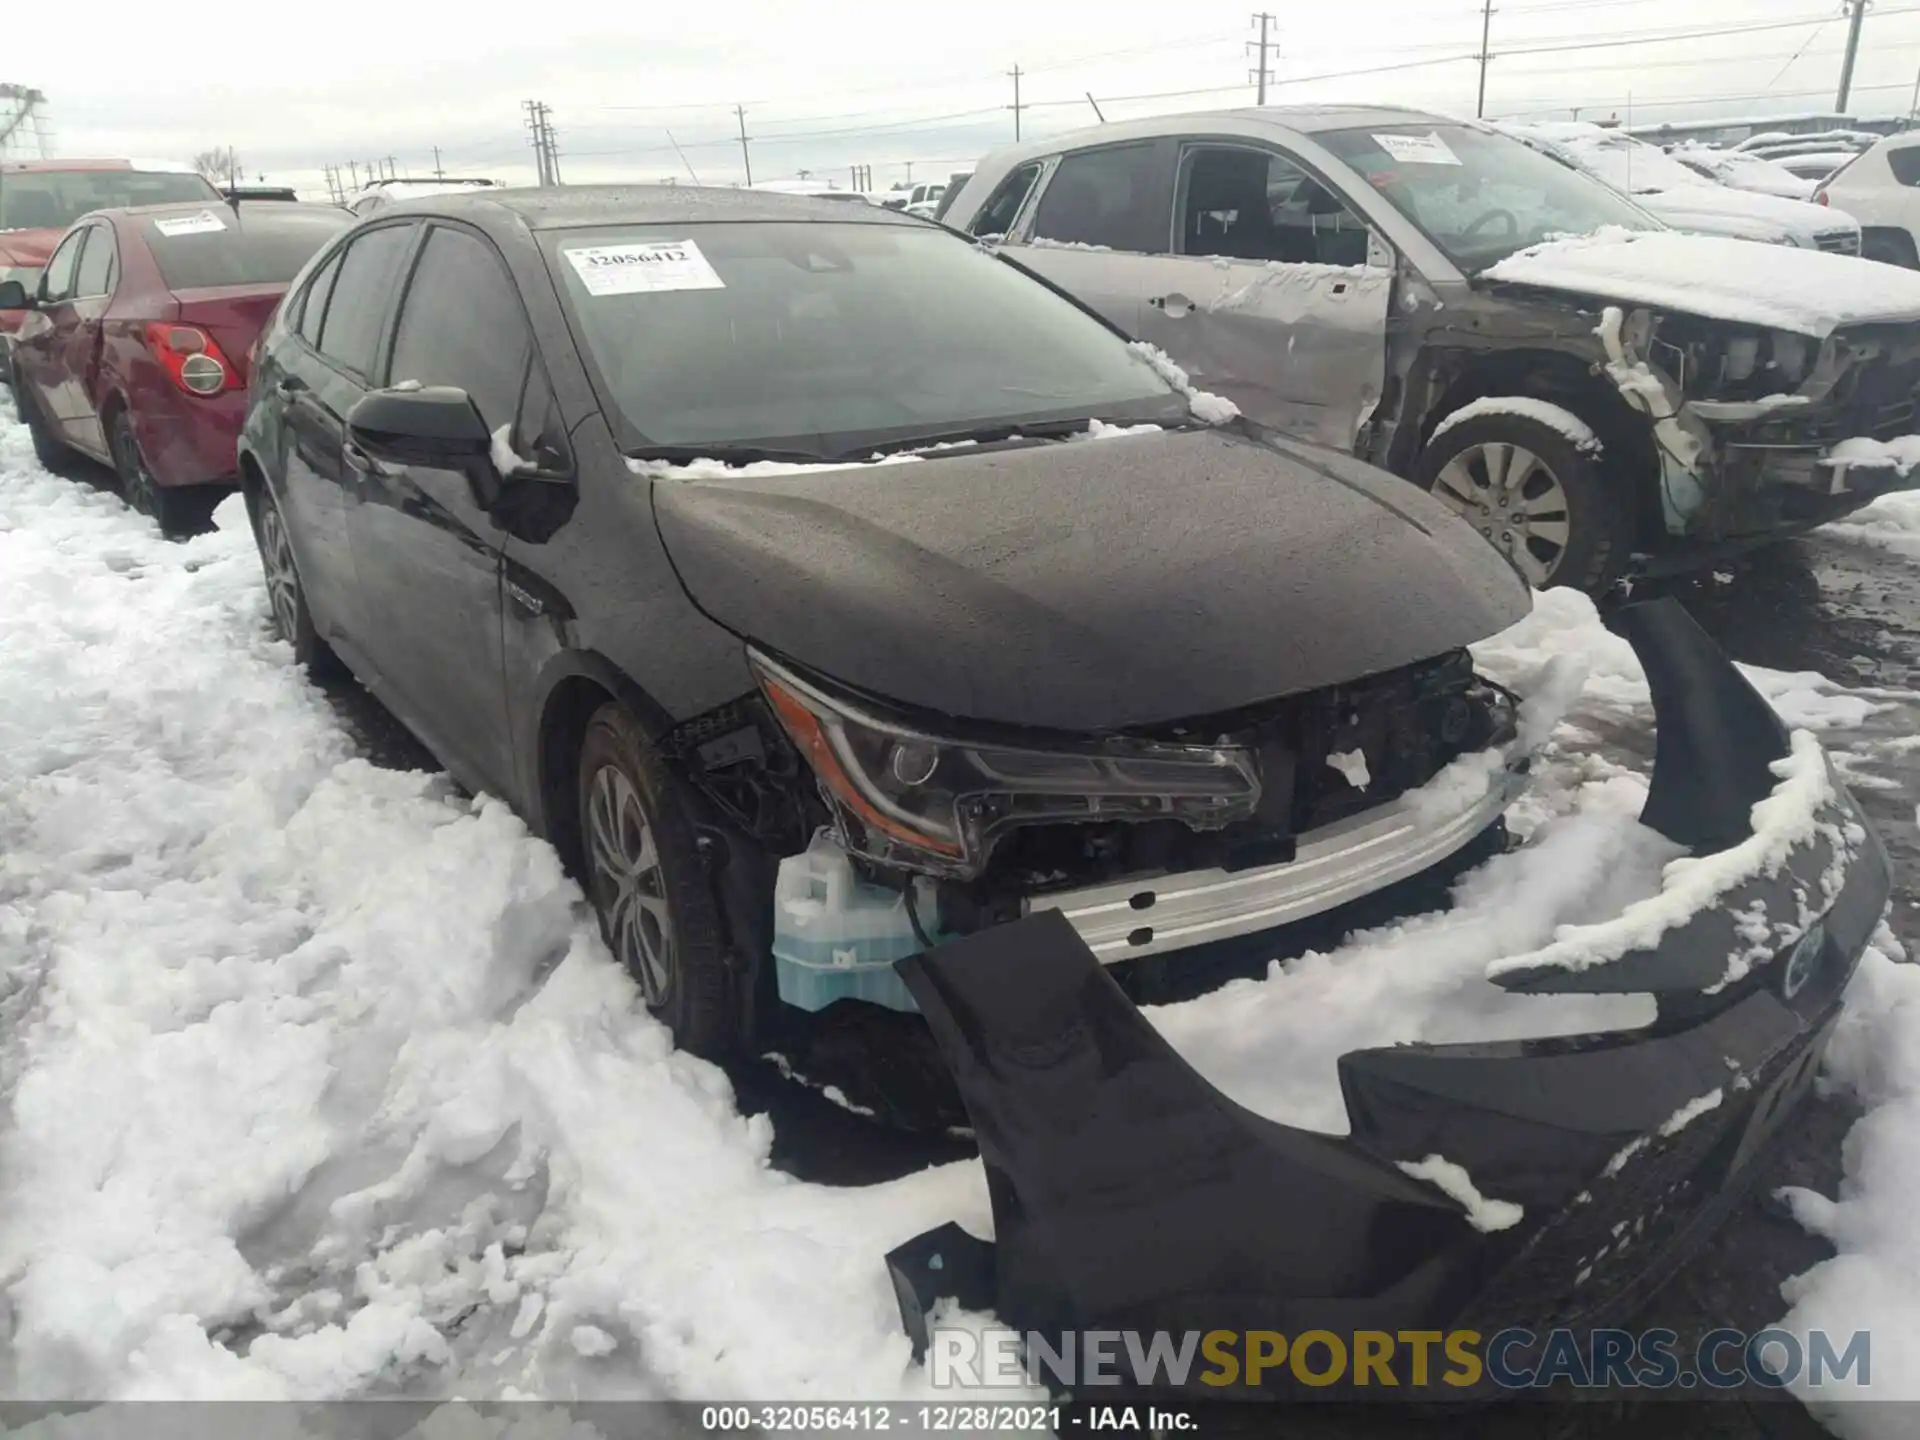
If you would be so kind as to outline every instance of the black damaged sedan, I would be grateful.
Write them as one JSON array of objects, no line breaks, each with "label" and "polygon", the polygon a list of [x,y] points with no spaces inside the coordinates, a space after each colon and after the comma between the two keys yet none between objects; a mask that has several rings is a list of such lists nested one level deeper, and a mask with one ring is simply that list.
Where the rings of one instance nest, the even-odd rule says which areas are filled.
[{"label": "black damaged sedan", "polygon": [[[1657,1277],[1798,1096],[1887,891],[1884,858],[1838,787],[1834,844],[1809,846],[1653,947],[1586,970],[1495,977],[1510,990],[1631,990],[1661,997],[1655,1030],[1586,1040],[1359,1052],[1340,1062],[1353,1133],[1314,1137],[1250,1117],[1196,1078],[1124,998],[1127,978],[1488,854],[1529,767],[1516,697],[1476,674],[1467,647],[1528,613],[1528,587],[1460,518],[1383,472],[1242,423],[1205,424],[1166,367],[1076,301],[952,232],[898,213],[753,192],[572,187],[414,201],[344,233],[300,275],[257,349],[240,464],[277,628],[310,668],[344,663],[468,786],[506,797],[578,876],[646,1004],[694,1051],[763,1050],[795,1017],[868,1010],[932,1033],[987,1161],[1001,1257],[969,1266],[952,1235],[893,1257],[904,1314],[974,1277],[1008,1323],[1209,1330],[1330,1303],[1385,1328],[1457,1316],[1490,1275],[1512,1309],[1565,1316]],[[1787,743],[1777,719],[1685,617],[1656,603],[1621,614],[1652,681],[1661,749],[1645,821],[1700,853],[1737,845]],[[1524,1193],[1529,1224],[1493,1237],[1470,1229],[1458,1203],[1395,1167],[1437,1153],[1464,1164],[1487,1194]],[[1768,990],[1787,960],[1717,984],[1771,905],[1782,956],[1827,955],[1817,983]],[[1655,1179],[1677,1196],[1654,1234],[1638,1197],[1632,1262],[1590,1236],[1619,1220],[1602,1191]],[[1658,1125],[1732,1073],[1754,1090],[1666,1145]],[[1118,1264],[1152,1241],[1154,1265]]]}]

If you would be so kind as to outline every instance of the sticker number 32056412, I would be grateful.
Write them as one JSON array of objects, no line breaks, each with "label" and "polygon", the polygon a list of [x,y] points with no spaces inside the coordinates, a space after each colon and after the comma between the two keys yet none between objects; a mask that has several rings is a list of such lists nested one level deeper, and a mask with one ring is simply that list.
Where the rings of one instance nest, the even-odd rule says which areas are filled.
[{"label": "sticker number 32056412", "polygon": [[563,253],[591,296],[725,288],[724,283],[693,240],[645,242],[565,249]]}]

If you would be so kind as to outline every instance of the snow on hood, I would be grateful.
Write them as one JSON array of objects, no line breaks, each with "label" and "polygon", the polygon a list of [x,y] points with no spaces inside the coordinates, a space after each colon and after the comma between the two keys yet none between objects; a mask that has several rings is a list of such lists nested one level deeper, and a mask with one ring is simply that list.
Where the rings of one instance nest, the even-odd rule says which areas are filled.
[{"label": "snow on hood", "polygon": [[1666,188],[1634,197],[1647,209],[1674,224],[1686,219],[1750,222],[1758,231],[1780,231],[1807,236],[1847,228],[1854,222],[1846,214],[1808,202],[1706,183]]},{"label": "snow on hood", "polygon": [[1647,306],[1824,338],[1842,324],[1920,320],[1920,274],[1836,254],[1720,237],[1606,227],[1590,235],[1553,240],[1518,252],[1481,271],[1480,279],[1544,288],[1612,303]]}]

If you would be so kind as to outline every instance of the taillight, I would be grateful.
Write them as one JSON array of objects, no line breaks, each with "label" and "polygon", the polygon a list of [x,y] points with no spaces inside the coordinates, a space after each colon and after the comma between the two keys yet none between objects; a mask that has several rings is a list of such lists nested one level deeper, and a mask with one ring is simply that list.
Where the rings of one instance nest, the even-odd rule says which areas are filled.
[{"label": "taillight", "polygon": [[146,326],[146,339],[150,349],[182,392],[199,397],[209,397],[239,386],[238,375],[211,335],[196,326],[176,323],[155,322]]}]

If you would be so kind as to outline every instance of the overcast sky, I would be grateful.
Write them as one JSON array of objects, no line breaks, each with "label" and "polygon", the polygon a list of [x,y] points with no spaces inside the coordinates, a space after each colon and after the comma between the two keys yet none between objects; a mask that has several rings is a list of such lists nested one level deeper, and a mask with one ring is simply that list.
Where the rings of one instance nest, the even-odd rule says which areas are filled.
[{"label": "overcast sky", "polygon": [[[1108,118],[1251,103],[1252,29],[1244,3],[1130,4],[988,0],[936,7],[861,0],[603,7],[480,4],[436,13],[386,0],[330,0],[323,6],[248,7],[237,23],[205,10],[107,0],[86,12],[99,44],[5,45],[0,78],[46,92],[56,154],[185,158],[218,144],[234,146],[248,175],[317,189],[323,166],[394,158],[400,174],[431,174],[436,144],[447,172],[529,182],[534,176],[520,102],[549,104],[567,181],[665,178],[732,184],[743,177],[733,104],[744,103],[755,180],[789,178],[802,169],[847,184],[849,165],[870,164],[875,186],[960,167],[1013,136],[1011,67],[1021,66],[1022,133],[1029,138],[1093,123],[1090,90]],[[1847,29],[1837,0],[1496,0],[1486,112],[1498,116],[1664,119],[1829,110]],[[1275,8],[1272,101],[1378,100],[1473,114],[1481,17],[1475,0],[1344,0]],[[1852,108],[1858,115],[1907,114],[1920,61],[1920,0],[1881,0],[1867,16]],[[9,25],[14,40],[49,30]]]}]

